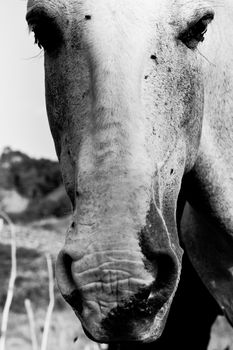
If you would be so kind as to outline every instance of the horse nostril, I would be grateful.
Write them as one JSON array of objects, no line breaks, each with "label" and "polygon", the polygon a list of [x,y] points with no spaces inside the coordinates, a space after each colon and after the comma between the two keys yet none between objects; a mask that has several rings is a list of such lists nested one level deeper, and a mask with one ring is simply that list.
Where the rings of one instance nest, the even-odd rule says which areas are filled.
[{"label": "horse nostril", "polygon": [[79,313],[81,313],[83,308],[83,300],[81,294],[78,289],[73,279],[72,272],[72,268],[71,270],[73,260],[68,254],[61,251],[58,256],[56,264],[56,275],[58,283],[59,288],[65,300],[70,304],[73,309]]},{"label": "horse nostril", "polygon": [[75,286],[72,275],[71,268],[73,260],[70,256],[62,251],[61,251],[58,256],[56,264],[56,273],[58,280],[58,282],[65,285],[68,284],[68,286],[74,285]]},{"label": "horse nostril", "polygon": [[71,307],[72,307],[75,312],[78,312],[79,315],[81,315],[83,311],[83,299],[81,294],[78,289],[76,289],[68,295],[63,295],[63,296],[67,303],[69,303]]}]

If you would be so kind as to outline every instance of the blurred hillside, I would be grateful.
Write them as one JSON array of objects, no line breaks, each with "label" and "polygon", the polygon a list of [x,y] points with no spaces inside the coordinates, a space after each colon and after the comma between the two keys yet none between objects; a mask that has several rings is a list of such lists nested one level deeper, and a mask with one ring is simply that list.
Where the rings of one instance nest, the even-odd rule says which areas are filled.
[{"label": "blurred hillside", "polygon": [[8,213],[15,221],[30,221],[51,216],[60,217],[70,214],[70,203],[63,186],[58,162],[53,161],[46,159],[34,159],[19,151],[12,150],[10,147],[5,148],[0,156],[0,208]]}]

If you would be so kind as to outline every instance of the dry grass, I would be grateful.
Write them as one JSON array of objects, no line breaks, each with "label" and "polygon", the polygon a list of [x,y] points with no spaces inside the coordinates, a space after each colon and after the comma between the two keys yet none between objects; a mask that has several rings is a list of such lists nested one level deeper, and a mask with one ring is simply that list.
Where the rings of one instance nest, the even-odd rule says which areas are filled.
[{"label": "dry grass", "polygon": [[[99,350],[99,347],[94,343],[87,339],[82,330],[79,322],[71,310],[68,309],[60,311],[55,311],[52,318],[51,327],[48,340],[48,350]],[[10,315],[6,347],[7,350],[32,350],[29,325],[26,314],[21,314],[11,313]],[[41,343],[45,316],[45,311],[40,309],[35,312],[36,326],[36,331],[39,345]]]}]

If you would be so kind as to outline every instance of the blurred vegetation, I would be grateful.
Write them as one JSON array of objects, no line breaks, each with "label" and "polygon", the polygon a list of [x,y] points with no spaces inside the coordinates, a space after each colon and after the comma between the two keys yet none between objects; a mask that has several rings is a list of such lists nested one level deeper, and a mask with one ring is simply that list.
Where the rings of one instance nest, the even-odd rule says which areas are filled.
[{"label": "blurred vegetation", "polygon": [[14,220],[20,221],[29,221],[50,216],[61,217],[70,213],[71,209],[70,202],[67,196],[62,183],[62,177],[60,171],[58,162],[46,159],[34,159],[19,151],[12,150],[11,148],[7,147],[3,151],[0,157],[0,189],[9,190],[13,190],[20,194],[23,197],[29,199],[29,204],[26,210],[20,213],[15,214],[9,213]]},{"label": "blurred vegetation", "polygon": [[14,189],[23,196],[32,199],[38,199],[42,198],[58,187],[62,184],[62,179],[58,162],[53,161],[46,159],[34,159],[19,151],[14,151],[7,147],[4,150],[0,157],[0,187],[7,189]]},{"label": "blurred vegetation", "polygon": [[[27,298],[31,300],[35,308],[46,308],[48,303],[48,274],[45,256],[36,250],[32,249],[26,249],[22,247],[18,247],[17,252],[17,275],[14,294],[13,302],[11,310],[17,313],[24,313],[25,311],[24,300]],[[0,244],[1,268],[0,281],[1,285],[0,296],[0,310],[3,308],[6,298],[11,265],[11,255],[10,246]],[[55,291],[56,309],[60,309],[64,308],[64,303],[58,290],[57,286],[55,286]]]}]

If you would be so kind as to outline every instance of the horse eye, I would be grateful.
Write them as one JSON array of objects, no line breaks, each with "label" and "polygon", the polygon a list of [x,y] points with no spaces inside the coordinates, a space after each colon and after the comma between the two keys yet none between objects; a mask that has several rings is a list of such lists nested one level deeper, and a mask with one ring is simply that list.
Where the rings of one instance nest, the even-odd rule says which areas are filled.
[{"label": "horse eye", "polygon": [[190,49],[196,49],[199,43],[204,41],[204,36],[207,31],[208,24],[213,20],[214,16],[212,13],[203,17],[197,22],[193,24],[186,30],[182,33],[180,34],[179,39]]},{"label": "horse eye", "polygon": [[58,49],[62,41],[62,37],[61,32],[54,18],[49,18],[45,16],[33,16],[27,15],[27,19],[29,26],[30,32],[31,30],[34,34],[35,40],[35,44],[36,44],[41,48],[43,47],[45,51],[49,53],[54,51],[54,50]]}]

